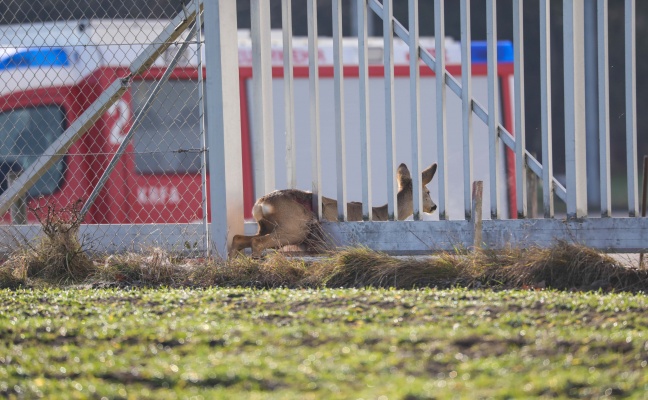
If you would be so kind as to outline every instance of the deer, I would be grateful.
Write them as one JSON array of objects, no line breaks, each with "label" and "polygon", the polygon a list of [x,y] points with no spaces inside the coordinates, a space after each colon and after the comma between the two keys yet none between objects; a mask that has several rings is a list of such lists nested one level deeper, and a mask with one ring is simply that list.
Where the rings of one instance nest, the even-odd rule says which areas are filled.
[{"label": "deer", "polygon": [[[312,207],[313,199],[311,192],[294,189],[283,189],[274,191],[258,199],[252,208],[252,214],[258,226],[258,231],[254,236],[237,235],[233,237],[230,255],[237,255],[247,248],[251,248],[253,257],[260,257],[263,251],[267,249],[276,249],[292,245],[300,246],[315,238],[315,240],[322,239],[318,235],[319,222]],[[413,191],[411,174],[407,166],[403,163],[397,168],[396,175],[398,187],[397,199],[398,219],[403,220],[413,215]],[[427,186],[433,178],[437,169],[437,163],[433,163],[421,173],[422,195],[422,211],[429,214],[433,213],[437,207],[432,200]],[[328,221],[338,221],[337,200],[322,196],[322,217]],[[348,202],[347,207],[347,220],[352,221],[359,221],[363,219],[361,202]],[[372,207],[372,220],[377,221],[388,221],[388,204],[377,207]]]}]

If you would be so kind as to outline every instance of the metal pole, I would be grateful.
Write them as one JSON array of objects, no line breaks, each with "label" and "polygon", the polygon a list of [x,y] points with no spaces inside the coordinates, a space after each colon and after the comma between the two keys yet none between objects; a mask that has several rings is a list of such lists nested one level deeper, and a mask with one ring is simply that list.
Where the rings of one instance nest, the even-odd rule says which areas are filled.
[{"label": "metal pole", "polygon": [[499,83],[497,71],[497,39],[496,0],[486,0],[487,28],[487,41],[488,89],[488,116],[489,138],[489,183],[491,218],[495,220],[499,218],[498,174],[500,143],[498,128],[499,126]]},{"label": "metal pole", "polygon": [[602,200],[599,181],[603,177],[600,175],[599,140],[599,116],[600,109],[597,101],[600,88],[597,78],[598,70],[601,66],[597,62],[601,45],[597,37],[597,0],[588,0],[584,2],[584,49],[586,61],[585,64],[585,90],[586,94],[585,98],[586,148],[587,148],[586,155],[588,168],[586,172],[588,185],[587,186],[589,205],[595,205],[597,209]]},{"label": "metal pole", "polygon": [[359,95],[360,117],[361,162],[362,190],[363,216],[363,220],[372,220],[372,216],[371,153],[371,146],[369,108],[368,41],[368,19],[372,17],[368,12],[366,0],[357,0],[358,34],[359,76]]},{"label": "metal pole", "polygon": [[541,115],[542,155],[543,208],[545,218],[554,218],[553,155],[551,97],[551,45],[550,4],[550,0],[540,0],[540,81]]},{"label": "metal pole", "polygon": [[525,142],[525,101],[524,70],[524,46],[523,42],[524,38],[523,19],[523,0],[513,0],[513,20],[514,42],[514,63],[515,67],[514,76],[515,104],[515,157],[516,175],[515,180],[516,184],[517,218],[527,218],[527,185],[526,181],[527,173],[525,154],[526,149]]},{"label": "metal pole", "polygon": [[408,8],[409,16],[409,54],[410,58],[409,62],[410,98],[410,126],[411,148],[412,162],[413,210],[413,220],[419,220],[422,201],[421,178],[421,144],[420,129],[421,125],[420,114],[420,95],[419,91],[420,79],[419,34],[418,15],[418,0],[409,0]]},{"label": "metal pole", "polygon": [[587,216],[587,187],[586,166],[585,113],[584,60],[583,17],[584,11],[583,6],[584,0],[563,0],[564,65],[565,128],[565,150],[567,194],[567,218],[582,218]]},{"label": "metal pole", "polygon": [[[643,173],[642,192],[641,215],[642,217],[646,217],[647,200],[648,188],[648,156],[644,156],[643,165]],[[641,268],[643,265],[643,261],[644,253],[641,251],[639,261],[639,267]]]},{"label": "metal pole", "polygon": [[202,141],[201,164],[201,179],[202,199],[203,221],[204,230],[205,234],[204,241],[205,257],[211,256],[209,234],[209,227],[208,223],[209,217],[207,199],[208,188],[207,183],[207,143],[204,118],[204,100],[203,77],[202,42],[202,21],[200,11],[200,4],[196,1],[196,22],[194,26],[196,38],[196,47],[198,79],[198,97],[199,119],[199,128]]},{"label": "metal pole", "polygon": [[209,142],[210,190],[211,239],[218,254],[225,258],[233,236],[244,233],[243,208],[243,185],[240,107],[237,24],[237,16],[236,3],[232,1],[205,1],[204,8],[205,32],[206,92],[207,96],[206,109],[208,142]]},{"label": "metal pole", "polygon": [[472,103],[472,89],[471,68],[472,64],[471,53],[471,27],[470,0],[461,0],[460,8],[461,10],[461,41],[462,69],[461,73],[462,89],[461,95],[462,103],[462,121],[463,143],[464,192],[464,199],[465,219],[469,221],[472,217],[471,190],[471,184],[473,180],[473,131],[472,120],[473,116]]},{"label": "metal pole", "polygon": [[347,220],[346,170],[346,148],[345,129],[344,106],[344,87],[343,64],[342,23],[342,0],[332,0],[333,33],[334,83],[335,132],[336,144],[336,164],[337,186],[337,208],[338,220],[343,221]]},{"label": "metal pole", "polygon": [[446,89],[445,78],[446,74],[445,47],[445,19],[444,0],[435,0],[435,43],[436,55],[435,59],[436,63],[435,74],[436,96],[437,141],[438,167],[437,177],[439,190],[438,207],[439,219],[443,220],[450,219],[447,210],[447,205],[449,201],[448,192],[447,134],[446,123]]}]

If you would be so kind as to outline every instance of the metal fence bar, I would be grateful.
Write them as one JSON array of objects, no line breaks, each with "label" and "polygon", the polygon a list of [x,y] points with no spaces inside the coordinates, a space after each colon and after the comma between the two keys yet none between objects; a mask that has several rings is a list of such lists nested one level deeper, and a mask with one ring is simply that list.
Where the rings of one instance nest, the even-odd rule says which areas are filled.
[{"label": "metal fence bar", "polygon": [[610,150],[609,108],[608,105],[609,101],[608,40],[608,0],[597,0],[597,25],[598,47],[598,114],[599,136],[599,155],[600,197],[601,217],[610,217],[612,213],[611,205]]},{"label": "metal fence bar", "polygon": [[632,217],[638,216],[638,190],[637,167],[637,132],[636,109],[636,39],[635,0],[625,0],[625,79],[626,113],[626,145],[627,167],[628,203],[629,216]]},{"label": "metal fence bar", "polygon": [[486,0],[487,28],[487,41],[488,89],[489,98],[488,99],[489,153],[489,172],[491,219],[499,219],[498,173],[499,149],[499,137],[498,133],[499,117],[499,84],[497,72],[497,31],[496,8],[497,0]]},{"label": "metal fence bar", "polygon": [[313,208],[319,218],[322,214],[322,203],[320,199],[321,179],[320,156],[320,121],[319,98],[319,79],[317,21],[317,0],[307,0],[307,7],[308,36],[309,58],[310,117],[311,131],[312,188]]},{"label": "metal fence bar", "polygon": [[524,72],[524,35],[523,12],[523,0],[513,0],[513,25],[514,47],[514,64],[515,118],[515,167],[516,196],[517,218],[527,218],[527,191],[526,174],[527,176],[525,157],[526,148],[525,143],[525,101]]},{"label": "metal fence bar", "polygon": [[359,95],[360,117],[361,165],[362,187],[363,220],[373,220],[372,211],[371,164],[371,145],[369,111],[369,86],[368,63],[368,21],[367,4],[366,0],[357,0],[358,34],[359,77]]},{"label": "metal fence bar", "polygon": [[342,39],[342,7],[341,0],[332,0],[333,45],[334,81],[335,134],[336,136],[336,162],[337,184],[337,202],[338,220],[343,221],[347,221],[346,168],[345,127],[344,110],[343,59],[342,50],[343,46]]},{"label": "metal fence bar", "polygon": [[295,138],[294,97],[294,89],[293,87],[294,81],[292,38],[293,34],[292,25],[292,0],[284,0],[282,3],[282,27],[283,41],[284,87],[285,130],[286,140],[286,154],[287,180],[289,188],[296,188],[296,143]]},{"label": "metal fence bar", "polygon": [[585,154],[586,146],[584,104],[585,100],[584,69],[584,15],[583,0],[564,0],[563,9],[564,73],[565,119],[565,150],[567,194],[567,218],[580,218],[587,216],[587,203],[586,160]]},{"label": "metal fence bar", "polygon": [[196,51],[198,79],[198,99],[199,121],[199,129],[201,137],[201,144],[202,148],[201,155],[201,165],[200,169],[201,175],[201,185],[202,199],[201,204],[203,212],[203,224],[205,232],[203,243],[206,258],[210,256],[209,220],[209,216],[207,200],[208,196],[207,157],[207,140],[205,128],[204,97],[204,77],[203,72],[202,43],[203,39],[202,34],[202,23],[201,12],[199,3],[196,3],[196,21],[194,25],[194,33],[196,40]]},{"label": "metal fence bar", "polygon": [[435,0],[434,10],[435,20],[435,39],[436,67],[435,71],[436,79],[436,104],[437,138],[438,164],[437,178],[439,190],[438,206],[439,220],[450,219],[446,209],[448,203],[447,172],[447,143],[446,120],[446,87],[444,79],[446,73],[445,68],[445,19],[444,0]]},{"label": "metal fence bar", "polygon": [[413,220],[419,220],[422,201],[421,172],[421,142],[420,129],[421,125],[420,112],[420,94],[419,90],[420,74],[419,42],[418,13],[418,0],[409,0],[408,8],[409,30],[409,54],[410,58],[409,62],[410,82],[410,118],[411,140],[412,172],[413,200]]},{"label": "metal fence bar", "polygon": [[251,0],[250,4],[252,51],[252,66],[253,72],[252,81],[255,129],[256,133],[261,139],[262,147],[255,146],[254,180],[257,197],[275,190],[274,134],[273,115],[271,48],[270,37],[270,3],[266,0]]},{"label": "metal fence bar", "polygon": [[540,81],[541,115],[542,155],[543,206],[545,218],[554,218],[554,202],[553,195],[554,191],[553,182],[552,124],[551,99],[551,49],[550,0],[540,0],[539,12],[540,16]]},{"label": "metal fence bar", "polygon": [[394,178],[395,164],[395,153],[396,149],[395,144],[395,108],[394,79],[393,38],[393,15],[392,0],[383,0],[383,31],[384,47],[383,51],[384,59],[384,80],[385,102],[385,122],[387,179],[388,215],[388,220],[399,220],[396,196],[397,195],[396,182]]},{"label": "metal fence bar", "polygon": [[472,190],[471,186],[473,181],[473,153],[472,94],[472,89],[471,68],[472,64],[471,51],[471,11],[470,0],[461,0],[460,7],[461,40],[462,80],[461,88],[462,114],[463,152],[464,184],[464,199],[465,219],[468,220],[472,219]]},{"label": "metal fence bar", "polygon": [[236,2],[222,1],[217,2],[207,1],[204,8],[205,35],[206,93],[208,97],[206,102],[207,130],[209,146],[208,158],[210,166],[210,189],[211,240],[218,254],[224,257],[234,234],[244,234],[243,208],[242,155],[240,106]]}]

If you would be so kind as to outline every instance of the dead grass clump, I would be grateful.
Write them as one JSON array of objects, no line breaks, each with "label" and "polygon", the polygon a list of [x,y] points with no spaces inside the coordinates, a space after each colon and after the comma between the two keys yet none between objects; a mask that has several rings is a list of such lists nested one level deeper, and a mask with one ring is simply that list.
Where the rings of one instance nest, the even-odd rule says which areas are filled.
[{"label": "dead grass clump", "polygon": [[50,204],[40,205],[31,210],[40,223],[44,235],[33,243],[27,243],[12,253],[1,268],[6,271],[3,276],[12,276],[25,283],[28,279],[35,279],[58,284],[74,283],[83,281],[94,271],[94,265],[86,254],[78,237],[79,228],[82,221],[80,214],[81,201],[77,201],[73,206],[60,208]]},{"label": "dead grass clump", "polygon": [[581,245],[561,241],[549,248],[542,248],[534,247],[524,251],[516,262],[502,268],[502,276],[510,284],[516,287],[538,285],[559,289],[570,289],[575,288],[589,290],[605,289],[628,290],[648,290],[648,271],[638,269],[620,265],[617,261],[605,254]]},{"label": "dead grass clump", "polygon": [[127,286],[178,286],[186,283],[193,267],[190,262],[182,263],[182,259],[177,258],[169,252],[161,248],[153,247],[142,253],[128,253],[120,255],[111,255],[106,258],[103,264],[98,266],[91,279],[95,285],[117,284]]},{"label": "dead grass clump", "polygon": [[26,271],[16,268],[11,264],[4,263],[4,264],[0,266],[0,289],[7,288],[15,288],[23,286],[27,283],[26,276]]},{"label": "dead grass clump", "polygon": [[292,288],[311,287],[318,286],[317,280],[312,279],[311,273],[313,270],[308,263],[300,259],[288,257],[280,252],[271,252],[263,259],[256,259],[244,256],[235,257],[227,261],[213,262],[195,268],[189,279],[192,285],[201,286],[245,287],[266,288],[274,288],[281,287]]},{"label": "dead grass clump", "polygon": [[455,257],[458,263],[459,277],[457,284],[461,286],[472,287],[480,287],[484,286],[493,287],[501,287],[510,284],[509,269],[525,257],[526,249],[512,248],[500,249],[502,250],[478,249]]},{"label": "dead grass clump", "polygon": [[423,259],[417,259],[412,257],[402,258],[397,258],[365,248],[352,248],[335,253],[331,259],[334,269],[326,281],[326,287],[389,287],[406,289],[431,286],[442,287],[451,286],[460,275],[454,257],[431,257]]}]

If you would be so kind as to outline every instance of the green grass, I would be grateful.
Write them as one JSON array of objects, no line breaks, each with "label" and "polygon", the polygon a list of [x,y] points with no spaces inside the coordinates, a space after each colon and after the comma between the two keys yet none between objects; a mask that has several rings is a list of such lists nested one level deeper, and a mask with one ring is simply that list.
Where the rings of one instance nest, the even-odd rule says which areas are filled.
[{"label": "green grass", "polygon": [[530,290],[526,291],[344,289],[158,289],[131,290],[41,289],[0,290],[0,397],[19,398],[213,398],[364,399],[618,397],[642,399],[648,396],[648,298],[643,294]]}]

